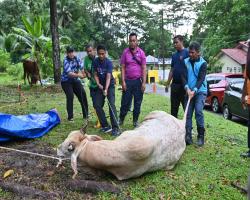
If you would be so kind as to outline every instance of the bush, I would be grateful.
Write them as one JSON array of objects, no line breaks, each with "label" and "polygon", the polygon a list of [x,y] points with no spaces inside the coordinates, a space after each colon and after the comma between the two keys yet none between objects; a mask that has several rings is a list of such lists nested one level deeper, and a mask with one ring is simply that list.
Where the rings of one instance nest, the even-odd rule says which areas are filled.
[{"label": "bush", "polygon": [[23,75],[23,65],[22,63],[18,63],[14,65],[10,65],[7,69],[7,73],[12,76],[16,77],[18,79],[22,79]]},{"label": "bush", "polygon": [[0,62],[0,72],[6,72],[6,69],[9,68],[7,67],[11,65],[10,60],[10,54],[6,52],[1,49],[0,50],[0,59],[1,57]]},{"label": "bush", "polygon": [[168,81],[161,80],[160,79],[159,84],[162,85],[166,86],[167,82]]}]

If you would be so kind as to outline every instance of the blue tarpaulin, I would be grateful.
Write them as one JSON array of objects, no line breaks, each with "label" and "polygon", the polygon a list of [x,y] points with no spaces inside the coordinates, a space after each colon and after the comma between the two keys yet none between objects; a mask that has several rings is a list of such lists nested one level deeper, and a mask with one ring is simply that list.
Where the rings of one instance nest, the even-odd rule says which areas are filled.
[{"label": "blue tarpaulin", "polygon": [[1,113],[0,114],[0,142],[8,141],[12,140],[21,139],[29,139],[41,137],[47,133],[47,132],[58,124],[60,123],[60,118],[55,108],[45,113],[41,113],[24,115],[17,116],[9,114]]}]

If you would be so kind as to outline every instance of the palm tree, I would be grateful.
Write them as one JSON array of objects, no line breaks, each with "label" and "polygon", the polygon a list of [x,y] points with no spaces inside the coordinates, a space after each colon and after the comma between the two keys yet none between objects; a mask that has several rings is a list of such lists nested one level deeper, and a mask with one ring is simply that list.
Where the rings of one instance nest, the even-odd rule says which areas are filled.
[{"label": "palm tree", "polygon": [[24,57],[39,61],[39,52],[41,52],[41,50],[44,44],[50,40],[50,38],[46,37],[43,35],[42,24],[42,19],[40,16],[36,17],[35,18],[33,23],[26,18],[28,17],[23,16],[22,18],[23,24],[24,22],[25,29],[14,27],[13,26],[14,34],[12,34],[16,37],[17,41],[21,43],[24,47],[26,52],[29,52]]}]

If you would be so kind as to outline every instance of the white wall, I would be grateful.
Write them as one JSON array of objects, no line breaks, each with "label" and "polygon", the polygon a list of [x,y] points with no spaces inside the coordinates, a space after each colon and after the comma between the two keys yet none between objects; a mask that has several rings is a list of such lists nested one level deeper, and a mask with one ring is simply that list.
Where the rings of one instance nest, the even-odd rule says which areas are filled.
[{"label": "white wall", "polygon": [[[165,74],[164,80],[167,80],[168,78],[168,77],[170,70],[169,69],[165,69],[165,71],[164,76]],[[163,80],[163,70],[158,70],[159,78],[159,80]]]},{"label": "white wall", "polygon": [[223,65],[222,70],[223,73],[242,73],[242,66],[238,63],[232,59],[228,56],[224,54],[223,54],[218,61]]}]

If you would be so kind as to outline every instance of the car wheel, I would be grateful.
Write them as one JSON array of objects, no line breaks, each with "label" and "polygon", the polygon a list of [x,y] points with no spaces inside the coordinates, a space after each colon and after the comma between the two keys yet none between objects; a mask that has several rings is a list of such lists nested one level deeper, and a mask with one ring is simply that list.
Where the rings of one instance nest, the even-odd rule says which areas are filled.
[{"label": "car wheel", "polygon": [[224,105],[223,108],[223,117],[228,120],[231,120],[232,119],[232,115],[228,107],[228,105]]},{"label": "car wheel", "polygon": [[213,112],[217,112],[215,113],[219,112],[219,108],[220,110],[219,106],[219,102],[217,98],[215,96],[212,100],[212,105],[211,103]]}]

